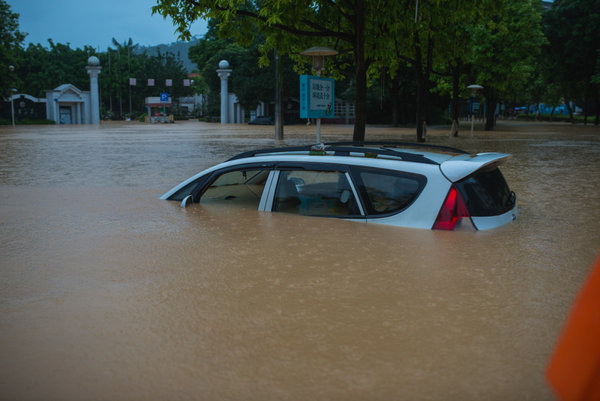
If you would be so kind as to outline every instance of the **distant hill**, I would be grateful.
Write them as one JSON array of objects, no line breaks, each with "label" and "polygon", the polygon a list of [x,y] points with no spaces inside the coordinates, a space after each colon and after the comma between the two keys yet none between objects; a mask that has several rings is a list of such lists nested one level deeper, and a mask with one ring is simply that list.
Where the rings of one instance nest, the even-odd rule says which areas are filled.
[{"label": "distant hill", "polygon": [[200,37],[193,37],[191,41],[187,42],[179,41],[168,44],[163,44],[152,46],[140,46],[137,48],[139,53],[143,53],[145,51],[150,55],[155,55],[158,49],[162,53],[168,52],[173,54],[178,57],[182,60],[184,69],[189,73],[197,69],[197,65],[191,61],[188,57],[188,51],[190,47],[196,44]]}]

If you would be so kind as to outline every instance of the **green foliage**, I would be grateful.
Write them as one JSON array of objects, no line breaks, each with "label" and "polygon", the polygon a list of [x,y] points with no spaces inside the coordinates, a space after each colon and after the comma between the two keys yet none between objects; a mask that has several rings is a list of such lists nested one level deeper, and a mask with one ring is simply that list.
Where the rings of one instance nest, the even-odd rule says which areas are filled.
[{"label": "green foliage", "polygon": [[53,89],[64,83],[70,83],[82,90],[89,90],[89,77],[85,69],[89,56],[95,53],[94,49],[87,46],[83,49],[73,49],[67,44],[56,44],[49,39],[49,49],[39,44],[31,44],[26,48],[19,51],[21,66],[18,71],[22,84],[20,92],[27,93],[35,97],[44,98],[46,90]]},{"label": "green foliage", "polygon": [[487,18],[474,26],[473,35],[473,63],[475,67],[476,75],[475,79],[478,84],[494,89],[506,95],[524,88],[534,69],[534,63],[541,47],[545,42],[541,27],[541,16],[539,10],[539,1],[535,0],[516,1],[512,0],[493,0],[489,5]]},{"label": "green foliage", "polygon": [[[209,19],[209,32],[188,52],[202,76],[189,87],[182,87],[186,74],[179,59],[171,53],[139,53],[132,40],[121,43],[113,39],[113,47],[99,54],[92,48],[73,49],[67,44],[30,45],[24,50],[21,45],[25,35],[18,31],[18,18],[4,1],[0,0],[0,70],[0,95],[5,95],[11,86],[37,97],[63,83],[71,83],[83,90],[88,90],[89,80],[85,67],[89,55],[97,55],[103,68],[100,77],[101,107],[107,114],[118,117],[129,113],[129,98],[132,106],[131,116],[144,111],[144,98],[168,91],[173,96],[182,96],[197,92],[210,93],[208,108],[218,109],[219,79],[215,71],[220,60],[228,59],[234,71],[230,79],[230,88],[248,110],[259,101],[270,102],[273,97],[275,76],[273,54],[277,49],[283,63],[285,96],[297,97],[298,73],[310,73],[310,59],[299,52],[313,46],[328,46],[340,52],[337,56],[328,58],[323,75],[336,77],[336,95],[356,103],[355,139],[361,139],[369,113],[369,121],[409,122],[414,119],[431,123],[447,108],[447,95],[452,94],[454,108],[460,97],[469,97],[468,84],[477,83],[485,87],[484,95],[491,111],[497,99],[520,104],[540,102],[551,104],[572,100],[581,106],[590,99],[598,103],[600,80],[600,0],[558,0],[542,15],[539,0],[354,0],[301,2],[290,0],[158,0],[152,11],[172,19],[182,38],[190,38],[188,27],[199,18]],[[147,78],[155,79],[156,87],[147,87]],[[165,87],[165,79],[173,79],[173,88]],[[129,78],[137,78],[137,85],[129,87]],[[8,65],[15,65],[14,73],[8,72]]]},{"label": "green foliage", "polygon": [[[151,96],[158,96],[160,92],[167,92],[176,97],[193,94],[194,87],[183,87],[183,82],[187,75],[180,60],[170,53],[151,55],[144,52],[140,54],[135,52],[136,46],[131,38],[122,44],[113,38],[113,48],[109,48],[106,52],[98,53],[91,47],[72,49],[69,44],[56,44],[49,39],[48,43],[49,47],[45,47],[40,44],[31,44],[25,49],[17,49],[17,57],[20,66],[16,72],[21,83],[18,91],[37,97],[44,98],[46,90],[53,89],[64,83],[69,83],[84,91],[89,90],[90,79],[85,68],[89,57],[93,54],[99,58],[102,69],[99,78],[101,107],[104,114],[118,119],[143,112],[145,108],[144,99]],[[156,87],[147,86],[147,78],[154,78]],[[130,87],[128,78],[136,78],[138,84]],[[166,87],[166,79],[172,79],[173,87]],[[128,107],[131,98],[131,113]]]},{"label": "green foliage", "polygon": [[356,119],[354,139],[359,140],[364,139],[366,116],[366,94],[368,65],[375,59],[382,40],[389,40],[382,28],[387,22],[395,19],[397,10],[401,8],[400,3],[392,0],[370,1],[362,0],[333,2],[328,0],[321,0],[308,3],[288,0],[265,0],[257,1],[235,0],[157,0],[157,5],[153,7],[153,11],[173,20],[182,38],[190,38],[189,25],[197,18],[213,19],[218,22],[218,30],[221,37],[233,38],[238,45],[246,47],[252,43],[256,35],[264,35],[264,42],[259,49],[261,53],[261,65],[268,65],[271,52],[276,49],[281,55],[287,55],[298,63],[298,70],[303,70],[309,59],[300,55],[301,51],[314,46],[328,46],[340,52],[335,64],[330,63],[326,74],[330,74],[333,69],[337,74],[348,77],[352,76],[354,80],[356,111]]},{"label": "green foliage", "polygon": [[[18,125],[52,125],[56,124],[56,122],[52,120],[40,119],[42,120],[23,119],[21,120],[15,120],[15,124]],[[12,121],[13,120],[9,119],[0,118],[0,125],[12,125]]]},{"label": "green foliage", "polygon": [[554,83],[560,93],[566,101],[573,100],[583,105],[588,98],[594,98],[598,101],[600,86],[600,0],[556,0],[550,9],[543,15],[544,31],[549,43],[544,48],[545,57],[543,61],[549,66],[546,73],[547,81]]},{"label": "green foliage", "polygon": [[[431,92],[454,93],[455,98],[459,97],[458,88],[464,88],[475,79],[488,88],[495,97],[503,96],[507,97],[524,88],[533,70],[533,61],[543,41],[540,27],[539,0],[533,0],[476,0],[422,0],[418,2],[406,0],[358,0],[305,2],[270,0],[255,1],[239,0],[159,0],[153,11],[173,20],[183,37],[188,36],[188,25],[196,18],[210,18],[216,21],[213,31],[245,48],[249,46],[257,35],[263,35],[264,41],[259,48],[262,65],[268,65],[270,50],[275,49],[296,61],[296,71],[307,71],[308,58],[299,55],[302,50],[317,45],[332,47],[340,54],[331,60],[326,74],[342,79],[348,79],[353,87],[358,120],[366,120],[367,83],[379,81],[383,72],[393,79],[400,69],[409,68],[415,72],[417,120],[426,120],[430,103],[427,98]],[[360,130],[355,127],[355,139],[360,139]]]},{"label": "green foliage", "polygon": [[[18,75],[18,71],[21,66],[17,56],[19,50],[26,35],[21,33],[18,28],[18,18],[20,16],[16,13],[12,13],[9,5],[4,0],[0,0],[0,98],[10,95],[10,89],[19,87]],[[11,71],[10,66],[13,66],[14,71]]]},{"label": "green foliage", "polygon": [[[189,56],[198,66],[205,88],[212,94],[213,104],[217,104],[220,91],[220,79],[216,72],[220,60],[227,60],[234,71],[229,79],[229,90],[237,95],[238,99],[245,109],[249,110],[256,107],[260,101],[268,103],[273,102],[275,73],[273,64],[261,67],[258,62],[261,58],[260,47],[260,36],[256,36],[254,41],[248,47],[244,48],[233,42],[213,36],[209,35],[200,41],[190,49]],[[284,76],[284,89],[286,97],[298,97],[298,77],[293,68],[293,62],[288,58],[284,58],[282,65]]]},{"label": "green foliage", "polygon": [[[122,43],[113,38],[113,47],[98,55],[103,68],[99,78],[102,106],[108,116],[115,119],[121,119],[125,114],[129,114],[131,98],[131,108],[132,114],[144,111],[146,97],[157,97],[162,92],[168,93],[173,97],[188,96],[192,94],[193,88],[183,86],[183,81],[187,78],[187,74],[183,67],[181,60],[171,53],[161,53],[158,49],[156,55],[151,55],[146,52],[140,54],[135,51],[138,45],[133,43],[132,39]],[[148,78],[155,79],[155,86],[147,86]],[[136,85],[130,87],[129,78],[136,78]],[[172,87],[166,87],[166,79],[172,79]]]}]

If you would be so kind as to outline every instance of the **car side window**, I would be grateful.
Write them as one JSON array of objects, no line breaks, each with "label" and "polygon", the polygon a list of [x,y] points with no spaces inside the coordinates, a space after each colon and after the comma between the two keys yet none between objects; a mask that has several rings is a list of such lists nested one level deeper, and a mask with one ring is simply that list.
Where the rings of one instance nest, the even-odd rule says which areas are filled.
[{"label": "car side window", "polygon": [[226,202],[229,204],[238,204],[243,206],[258,207],[270,170],[266,169],[243,169],[225,172],[219,175],[208,185],[200,198],[200,204]]},{"label": "car side window", "polygon": [[425,184],[426,178],[422,176],[406,173],[400,173],[392,171],[361,168],[355,168],[354,172],[359,178],[359,187],[363,197],[368,200],[367,209],[369,214],[374,215],[380,215],[394,213],[399,211],[409,206],[416,198],[421,191]]},{"label": "car side window", "polygon": [[273,205],[273,211],[302,214],[303,215],[344,217],[361,216],[356,200],[346,176],[344,172],[332,171],[290,170],[284,170],[280,172]]}]

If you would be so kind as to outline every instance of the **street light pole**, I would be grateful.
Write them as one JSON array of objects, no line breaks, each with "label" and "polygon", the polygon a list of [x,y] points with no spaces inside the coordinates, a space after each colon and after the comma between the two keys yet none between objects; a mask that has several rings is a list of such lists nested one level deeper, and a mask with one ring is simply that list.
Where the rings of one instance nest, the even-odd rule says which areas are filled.
[{"label": "street light pole", "polygon": [[12,92],[14,92],[14,90],[11,90],[11,113],[12,127],[15,128],[14,110],[14,105],[13,96]]},{"label": "street light pole", "polygon": [[[14,109],[13,92],[16,92],[16,89],[11,89],[10,93],[11,99],[11,113],[12,127],[15,128]],[[13,72],[15,68],[13,65],[9,65],[9,69],[11,73]]]}]

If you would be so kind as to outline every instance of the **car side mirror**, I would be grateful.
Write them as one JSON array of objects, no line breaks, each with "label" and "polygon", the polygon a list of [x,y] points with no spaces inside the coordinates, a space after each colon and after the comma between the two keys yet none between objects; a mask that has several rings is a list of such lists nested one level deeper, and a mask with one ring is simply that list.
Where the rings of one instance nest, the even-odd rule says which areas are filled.
[{"label": "car side mirror", "polygon": [[192,195],[187,195],[182,201],[180,205],[181,208],[185,208],[189,206],[192,202],[193,204],[193,199]]}]

